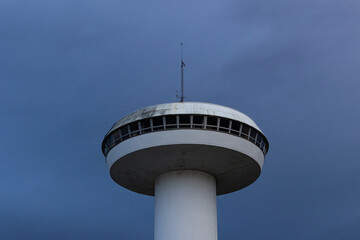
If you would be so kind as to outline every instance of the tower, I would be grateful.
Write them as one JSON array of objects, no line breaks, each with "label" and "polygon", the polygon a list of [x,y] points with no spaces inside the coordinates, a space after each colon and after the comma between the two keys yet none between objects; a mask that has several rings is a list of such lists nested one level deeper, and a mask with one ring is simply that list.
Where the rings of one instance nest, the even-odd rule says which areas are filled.
[{"label": "tower", "polygon": [[155,196],[154,225],[154,240],[217,240],[217,222],[216,195],[225,194],[239,190],[251,184],[259,177],[269,145],[266,138],[254,121],[242,113],[230,108],[214,104],[189,102],[163,104],[147,107],[136,111],[124,117],[113,126],[105,136],[101,146],[113,180],[120,185],[132,191],[143,194]]}]

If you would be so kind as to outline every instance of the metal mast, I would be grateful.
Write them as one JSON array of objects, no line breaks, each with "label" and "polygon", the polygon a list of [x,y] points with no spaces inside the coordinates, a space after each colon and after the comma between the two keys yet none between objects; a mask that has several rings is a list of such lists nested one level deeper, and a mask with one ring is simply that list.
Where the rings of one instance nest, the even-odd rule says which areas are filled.
[{"label": "metal mast", "polygon": [[183,61],[183,53],[182,49],[183,47],[183,43],[181,43],[181,91],[180,102],[183,102],[184,100],[184,78],[183,80],[184,75],[183,70],[185,66],[185,63]]}]

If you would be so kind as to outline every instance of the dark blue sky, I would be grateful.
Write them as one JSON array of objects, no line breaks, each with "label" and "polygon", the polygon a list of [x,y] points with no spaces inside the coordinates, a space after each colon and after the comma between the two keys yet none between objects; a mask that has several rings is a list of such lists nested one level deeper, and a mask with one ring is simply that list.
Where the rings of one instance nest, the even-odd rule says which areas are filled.
[{"label": "dark blue sky", "polygon": [[180,86],[180,42],[184,42],[185,68],[185,92],[188,101],[198,101],[222,104],[239,110],[252,117],[270,140],[270,149],[260,178],[252,185],[238,192],[218,197],[219,239],[277,240],[360,239],[359,141],[360,91],[360,2],[356,0],[274,0],[140,1],[92,0],[54,1],[42,0],[27,1],[15,0],[3,0],[0,4],[0,118],[1,122],[0,147],[0,239],[110,239],[153,240],[153,198],[131,192],[116,185],[111,179],[100,148],[103,137],[115,121],[138,108],[160,103],[177,101],[175,95]]}]

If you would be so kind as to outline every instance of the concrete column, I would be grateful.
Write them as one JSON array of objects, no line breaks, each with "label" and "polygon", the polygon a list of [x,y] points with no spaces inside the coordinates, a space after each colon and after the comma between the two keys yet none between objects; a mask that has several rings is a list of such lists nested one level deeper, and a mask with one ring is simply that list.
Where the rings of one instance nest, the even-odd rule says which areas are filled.
[{"label": "concrete column", "polygon": [[217,221],[216,198],[216,185],[215,178],[211,175],[200,171],[188,170],[180,170],[165,173],[157,177],[155,181],[155,208],[154,213],[155,217],[154,236],[154,240],[217,240]]}]

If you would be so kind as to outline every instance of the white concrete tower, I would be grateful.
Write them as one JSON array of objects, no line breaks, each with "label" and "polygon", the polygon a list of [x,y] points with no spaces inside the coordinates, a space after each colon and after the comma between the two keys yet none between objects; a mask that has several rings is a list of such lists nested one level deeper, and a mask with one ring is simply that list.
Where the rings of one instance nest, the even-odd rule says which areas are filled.
[{"label": "white concrete tower", "polygon": [[163,104],[147,107],[136,111],[126,116],[114,125],[106,135],[102,143],[102,148],[112,179],[120,185],[132,191],[143,194],[155,196],[155,219],[154,240],[217,240],[217,224],[216,195],[226,194],[243,188],[251,184],[259,177],[269,145],[267,139],[256,124],[247,116],[236,110],[215,104],[188,102]]}]

